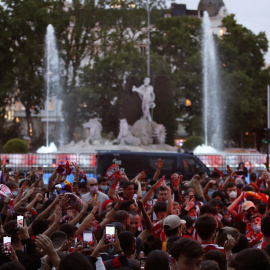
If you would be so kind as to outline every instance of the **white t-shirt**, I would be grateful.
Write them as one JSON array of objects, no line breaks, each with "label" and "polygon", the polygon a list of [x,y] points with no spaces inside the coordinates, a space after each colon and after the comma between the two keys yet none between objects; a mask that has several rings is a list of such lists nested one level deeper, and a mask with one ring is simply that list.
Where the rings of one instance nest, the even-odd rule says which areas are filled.
[{"label": "white t-shirt", "polygon": [[[101,213],[102,206],[105,201],[108,200],[109,200],[109,199],[108,195],[105,194],[99,191],[98,192],[97,199],[99,202],[99,213]],[[89,191],[88,193],[87,193],[83,195],[82,196],[82,201],[86,202],[87,201],[90,199],[94,199],[94,196],[91,195]]]}]

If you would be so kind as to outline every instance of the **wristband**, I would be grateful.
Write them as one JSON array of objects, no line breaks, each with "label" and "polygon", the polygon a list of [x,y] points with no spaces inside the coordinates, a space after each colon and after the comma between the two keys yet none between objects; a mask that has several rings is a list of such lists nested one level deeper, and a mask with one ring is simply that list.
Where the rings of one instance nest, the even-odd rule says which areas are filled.
[{"label": "wristband", "polygon": [[94,215],[96,214],[92,211],[89,213],[92,213]]}]

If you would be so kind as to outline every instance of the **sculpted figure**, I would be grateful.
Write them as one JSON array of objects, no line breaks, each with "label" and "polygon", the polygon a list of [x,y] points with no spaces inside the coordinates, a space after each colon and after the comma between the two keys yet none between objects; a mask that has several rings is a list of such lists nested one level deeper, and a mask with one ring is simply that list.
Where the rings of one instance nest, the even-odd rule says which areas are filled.
[{"label": "sculpted figure", "polygon": [[154,104],[155,98],[154,90],[153,88],[150,84],[150,79],[146,77],[144,80],[144,84],[137,88],[138,87],[133,86],[132,90],[133,92],[137,92],[142,100],[142,107],[143,115],[143,119],[150,121],[152,121],[150,110],[151,109],[155,108],[155,102]]}]

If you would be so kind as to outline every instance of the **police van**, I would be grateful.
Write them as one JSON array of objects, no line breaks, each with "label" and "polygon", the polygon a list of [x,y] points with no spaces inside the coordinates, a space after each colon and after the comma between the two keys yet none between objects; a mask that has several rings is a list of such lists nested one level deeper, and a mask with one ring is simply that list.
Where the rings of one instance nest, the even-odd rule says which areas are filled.
[{"label": "police van", "polygon": [[148,178],[148,179],[152,179],[154,175],[157,168],[156,164],[158,159],[160,158],[164,161],[163,166],[161,172],[161,176],[165,175],[168,180],[172,173],[178,173],[183,175],[183,180],[189,180],[196,174],[202,172],[206,172],[209,176],[210,172],[209,169],[202,163],[200,159],[195,156],[191,154],[186,154],[174,152],[142,152],[120,151],[98,151],[96,156],[96,160],[95,175],[98,177],[104,177],[108,168],[113,164],[119,165],[119,167],[124,169],[129,179],[133,178],[140,172],[144,170]]}]

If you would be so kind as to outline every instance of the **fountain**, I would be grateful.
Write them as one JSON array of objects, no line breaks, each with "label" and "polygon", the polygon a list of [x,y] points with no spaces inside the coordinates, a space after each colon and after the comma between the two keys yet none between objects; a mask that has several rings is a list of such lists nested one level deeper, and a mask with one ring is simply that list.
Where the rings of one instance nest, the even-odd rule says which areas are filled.
[{"label": "fountain", "polygon": [[[57,151],[57,148],[54,142],[49,142],[49,134],[53,133],[53,129],[54,129],[56,137],[59,137],[58,143],[60,146],[64,146],[64,129],[62,111],[62,89],[60,79],[60,65],[58,52],[56,42],[55,34],[53,26],[48,24],[45,40],[45,46],[46,72],[45,76],[46,82],[46,100],[45,111],[41,112],[46,114],[46,146],[43,146],[37,150],[37,153],[48,153]],[[49,128],[50,118],[54,120],[56,126]],[[53,103],[53,109],[50,103],[50,99]]]},{"label": "fountain", "polygon": [[209,15],[205,10],[204,14],[202,28],[203,33],[202,44],[203,77],[203,94],[204,92],[203,100],[204,106],[203,105],[204,112],[203,114],[204,124],[205,145],[209,150],[209,146],[213,146],[216,150],[222,150],[223,146],[223,132],[222,128],[223,124],[222,111],[221,104],[220,91],[219,74],[218,70],[219,68],[218,63],[217,52],[216,48],[213,34],[211,30],[211,25]]}]

